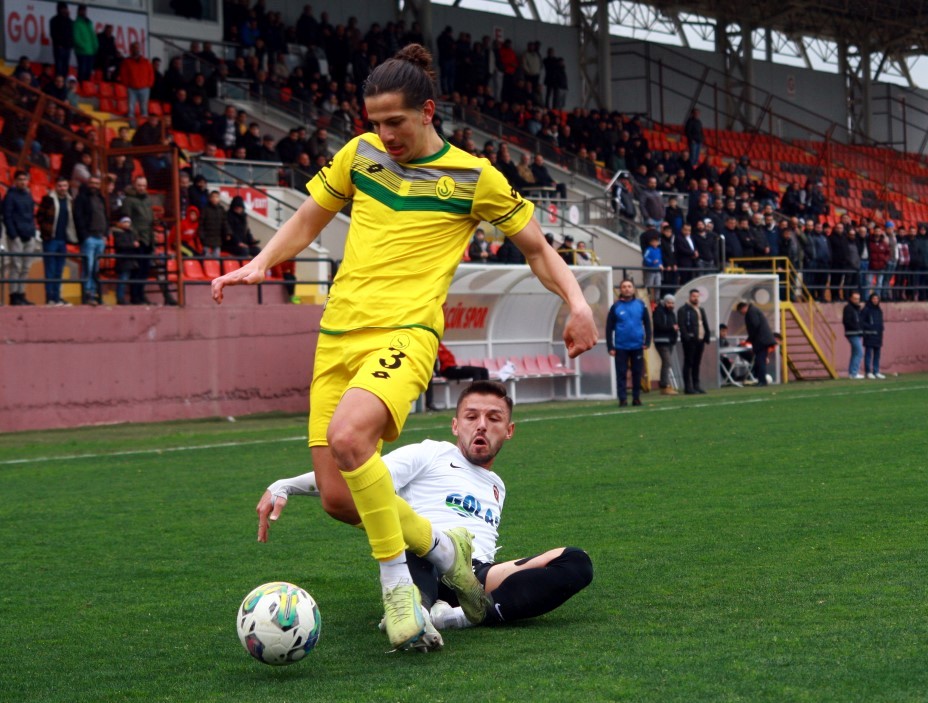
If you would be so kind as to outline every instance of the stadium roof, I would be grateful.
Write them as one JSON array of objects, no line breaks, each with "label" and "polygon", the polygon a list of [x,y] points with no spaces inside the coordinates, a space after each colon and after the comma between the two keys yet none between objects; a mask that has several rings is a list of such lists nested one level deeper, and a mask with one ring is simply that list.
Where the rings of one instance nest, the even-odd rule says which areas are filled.
[{"label": "stadium roof", "polygon": [[723,21],[760,28],[774,29],[788,36],[805,35],[839,42],[846,41],[855,46],[879,51],[892,55],[928,54],[928,3],[917,0],[893,0],[879,2],[875,0],[752,0],[647,0],[648,4],[669,15],[691,13]]}]

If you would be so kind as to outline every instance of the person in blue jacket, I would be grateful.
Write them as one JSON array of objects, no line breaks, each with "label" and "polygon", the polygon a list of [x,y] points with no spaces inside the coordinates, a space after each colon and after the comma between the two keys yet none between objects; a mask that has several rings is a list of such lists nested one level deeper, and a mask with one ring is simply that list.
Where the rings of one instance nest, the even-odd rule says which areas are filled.
[{"label": "person in blue jacket", "polygon": [[652,330],[648,306],[636,296],[635,284],[630,280],[621,281],[619,289],[619,298],[610,309],[607,317],[606,330],[607,349],[615,361],[617,385],[617,393],[620,407],[627,407],[627,375],[630,367],[632,375],[632,404],[640,407],[641,379],[643,370],[644,352],[651,344]]},{"label": "person in blue jacket", "polygon": [[643,267],[645,270],[645,288],[649,291],[650,299],[655,303],[659,300],[662,282],[663,263],[662,252],[660,246],[660,236],[655,229],[652,236],[648,238],[643,254]]}]

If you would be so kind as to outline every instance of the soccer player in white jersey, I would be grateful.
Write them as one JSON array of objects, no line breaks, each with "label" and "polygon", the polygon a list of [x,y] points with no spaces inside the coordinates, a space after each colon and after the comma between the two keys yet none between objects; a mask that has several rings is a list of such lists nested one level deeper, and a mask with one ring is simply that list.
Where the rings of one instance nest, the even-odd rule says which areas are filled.
[{"label": "soccer player in white jersey", "polygon": [[[538,616],[556,608],[591,583],[593,572],[589,555],[575,547],[558,548],[527,558],[494,564],[500,519],[506,494],[503,480],[491,469],[503,444],[513,436],[512,402],[502,384],[480,380],[467,386],[460,396],[451,428],[457,444],[428,440],[400,448],[384,456],[398,494],[408,502],[415,511],[443,530],[462,526],[474,534],[474,573],[492,601],[481,624],[497,624]],[[428,561],[408,551],[407,558],[412,576],[421,593],[423,607],[431,610],[431,624],[438,629],[464,627],[471,625],[456,601],[454,592],[441,583],[437,569]],[[257,506],[259,518],[258,540],[266,541],[270,522],[277,520],[290,495],[317,494],[313,472],[274,482],[265,492]],[[431,649],[440,648],[440,641],[433,640]]]}]

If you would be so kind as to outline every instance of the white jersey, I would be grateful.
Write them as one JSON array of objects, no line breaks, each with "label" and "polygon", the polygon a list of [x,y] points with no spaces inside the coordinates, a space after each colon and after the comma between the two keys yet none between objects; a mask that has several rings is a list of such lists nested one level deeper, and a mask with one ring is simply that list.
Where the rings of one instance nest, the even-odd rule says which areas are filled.
[{"label": "white jersey", "polygon": [[384,455],[383,459],[391,474],[397,494],[409,503],[415,512],[431,521],[434,527],[442,531],[458,526],[464,526],[475,535],[473,558],[486,562],[494,561],[500,518],[505,496],[505,485],[496,473],[466,460],[456,445],[442,441],[427,440],[406,446]]}]

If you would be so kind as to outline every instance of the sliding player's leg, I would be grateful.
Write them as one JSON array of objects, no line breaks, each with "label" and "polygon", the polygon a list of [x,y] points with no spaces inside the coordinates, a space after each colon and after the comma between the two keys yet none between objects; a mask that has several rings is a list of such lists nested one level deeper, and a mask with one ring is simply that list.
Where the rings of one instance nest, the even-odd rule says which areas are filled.
[{"label": "sliding player's leg", "polygon": [[[593,572],[591,560],[584,550],[572,547],[554,549],[532,557],[496,564],[476,564],[476,575],[484,585],[492,603],[482,624],[489,625],[515,621],[539,616],[555,609],[592,582]],[[439,629],[469,626],[461,608],[439,599],[431,608],[432,623]]]}]

